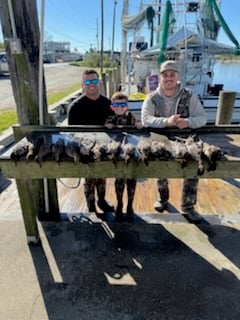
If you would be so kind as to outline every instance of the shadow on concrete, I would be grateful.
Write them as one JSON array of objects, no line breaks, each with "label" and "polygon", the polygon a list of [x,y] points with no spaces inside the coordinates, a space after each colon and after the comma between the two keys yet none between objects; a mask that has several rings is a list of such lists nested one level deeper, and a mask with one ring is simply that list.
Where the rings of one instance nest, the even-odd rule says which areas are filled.
[{"label": "shadow on concrete", "polygon": [[199,229],[206,234],[210,243],[216,248],[227,258],[237,267],[240,268],[240,246],[239,235],[240,235],[239,231],[234,228],[227,228],[226,230],[226,227],[221,225],[216,226],[212,226],[208,228],[204,228],[200,225],[199,224]]},{"label": "shadow on concrete", "polygon": [[231,178],[227,179],[223,179],[223,180],[232,185],[238,188],[240,188],[240,182],[238,178],[238,180],[236,179]]},{"label": "shadow on concrete", "polygon": [[[182,229],[181,225],[175,225],[169,232],[170,225],[114,223],[73,223],[64,221],[59,223],[49,222],[41,222],[42,245],[35,247],[29,246],[32,256],[48,315],[49,320],[73,319],[124,320],[162,320],[188,320],[239,319],[240,315],[239,299],[240,293],[239,279],[234,273],[223,267],[218,268],[208,261],[208,257],[201,255],[195,246],[200,241],[202,236],[208,242],[206,235],[213,244],[239,266],[239,232],[231,228],[222,226],[193,226],[186,223],[186,228]],[[180,239],[179,235],[174,236],[174,228],[179,231],[186,239]],[[191,238],[193,248],[186,244],[187,238]],[[237,257],[234,256],[236,243],[238,247]],[[200,233],[199,240],[196,234]]]},{"label": "shadow on concrete", "polygon": [[12,183],[13,182],[9,179],[3,177],[0,171],[0,193],[2,192],[9,187]]},{"label": "shadow on concrete", "polygon": [[10,79],[10,74],[8,73],[2,73],[4,74],[0,74],[0,80],[5,79],[3,80],[7,79]]}]

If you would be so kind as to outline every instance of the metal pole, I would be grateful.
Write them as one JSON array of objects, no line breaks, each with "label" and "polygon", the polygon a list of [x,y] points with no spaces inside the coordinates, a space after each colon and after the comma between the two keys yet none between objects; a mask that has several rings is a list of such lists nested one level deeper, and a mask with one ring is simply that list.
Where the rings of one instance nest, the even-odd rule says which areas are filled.
[{"label": "metal pole", "polygon": [[101,67],[100,65],[101,69],[101,76],[103,73],[103,55],[104,33],[104,7],[103,9],[104,4],[103,0],[101,0]]},{"label": "metal pole", "polygon": [[[39,121],[40,125],[44,125],[43,103],[43,47],[44,27],[44,16],[45,0],[42,0],[41,5],[41,20],[40,35],[39,54]],[[45,209],[45,210],[48,214],[49,210],[49,204],[48,189],[48,185],[47,180],[45,177],[43,180],[44,193]]]},{"label": "metal pole", "polygon": [[13,38],[17,38],[17,35],[15,22],[14,17],[12,4],[12,0],[8,0],[8,7],[10,18],[11,25],[13,36]]},{"label": "metal pole", "polygon": [[43,43],[44,25],[44,12],[45,0],[42,0],[41,5],[41,12],[40,31],[40,35],[39,54],[39,124],[42,125],[44,124],[43,105],[43,99],[42,95],[43,91]]},{"label": "metal pole", "polygon": [[[121,75],[122,89],[125,90],[126,83],[126,79],[127,69],[126,71],[127,65],[127,60],[128,58],[126,57],[127,53],[127,31],[122,28],[122,41],[121,60]],[[128,15],[129,0],[123,0],[122,18]]]},{"label": "metal pole", "polygon": [[158,11],[158,16],[157,27],[157,31],[158,29],[156,36],[156,42],[159,47],[160,41],[160,32],[161,16],[161,4],[162,6],[161,0],[159,0]]},{"label": "metal pole", "polygon": [[115,21],[116,9],[117,1],[115,0],[114,3],[113,19],[113,23],[112,36],[112,49],[111,56],[112,60],[114,56],[114,42],[115,38],[114,40],[115,36]]}]

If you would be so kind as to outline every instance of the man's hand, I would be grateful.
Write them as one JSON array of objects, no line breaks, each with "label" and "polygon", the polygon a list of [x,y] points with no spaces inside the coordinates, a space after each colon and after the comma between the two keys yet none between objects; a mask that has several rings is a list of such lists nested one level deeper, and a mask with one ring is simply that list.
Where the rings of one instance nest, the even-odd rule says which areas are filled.
[{"label": "man's hand", "polygon": [[135,127],[138,129],[142,129],[143,127],[142,123],[140,122],[142,121],[137,120],[135,124]]},{"label": "man's hand", "polygon": [[180,129],[187,128],[188,126],[188,119],[184,118],[183,117],[182,119],[180,114],[177,114],[170,116],[167,121],[167,125],[170,127],[176,127]]},{"label": "man's hand", "polygon": [[176,125],[179,129],[183,129],[188,127],[188,119],[186,118],[180,118],[176,121]]},{"label": "man's hand", "polygon": [[110,123],[106,123],[105,126],[106,128],[111,129],[114,127],[114,124]]},{"label": "man's hand", "polygon": [[170,127],[175,127],[177,126],[177,122],[180,117],[180,116],[179,114],[175,114],[171,116],[167,119],[167,125]]}]

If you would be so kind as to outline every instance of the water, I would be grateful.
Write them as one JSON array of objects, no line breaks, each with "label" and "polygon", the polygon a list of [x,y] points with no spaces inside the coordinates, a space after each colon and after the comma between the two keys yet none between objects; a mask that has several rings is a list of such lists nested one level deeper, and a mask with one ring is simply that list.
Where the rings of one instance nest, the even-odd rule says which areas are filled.
[{"label": "water", "polygon": [[240,92],[240,63],[223,63],[217,62],[214,68],[214,73],[213,84],[222,84],[224,85],[223,90],[228,90]]}]

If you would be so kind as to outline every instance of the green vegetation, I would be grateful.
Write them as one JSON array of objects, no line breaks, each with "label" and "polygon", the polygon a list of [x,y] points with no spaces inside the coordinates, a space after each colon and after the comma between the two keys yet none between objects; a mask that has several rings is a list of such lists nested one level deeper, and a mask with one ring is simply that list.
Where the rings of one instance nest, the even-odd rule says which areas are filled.
[{"label": "green vegetation", "polygon": [[17,115],[15,111],[3,111],[1,112],[0,123],[0,133],[7,129],[14,124],[17,123]]},{"label": "green vegetation", "polygon": [[217,61],[222,62],[234,62],[232,61],[240,62],[240,56],[238,55],[231,54],[227,54],[225,55],[217,55],[216,57]]},{"label": "green vegetation", "polygon": [[47,94],[47,98],[48,106],[49,106],[59,101],[65,97],[73,93],[81,88],[81,87],[80,83],[79,83],[72,86],[66,90],[64,91],[52,93]]},{"label": "green vegetation", "polygon": [[[85,60],[78,62],[72,62],[71,65],[79,66],[83,67],[92,68],[100,68],[101,66],[101,54],[96,52],[92,52],[83,59]],[[117,62],[112,60],[108,55],[104,54],[103,57],[103,67],[106,68],[111,67],[115,67],[117,66]]]},{"label": "green vegetation", "polygon": [[[17,115],[16,111],[1,111],[0,124],[0,134],[5,130],[7,129],[18,122]],[[59,101],[65,97],[76,91],[80,89],[80,84],[77,84],[73,86],[64,91],[60,92],[53,93],[49,93],[47,96],[48,106]]]}]

